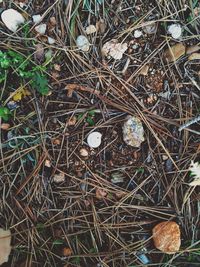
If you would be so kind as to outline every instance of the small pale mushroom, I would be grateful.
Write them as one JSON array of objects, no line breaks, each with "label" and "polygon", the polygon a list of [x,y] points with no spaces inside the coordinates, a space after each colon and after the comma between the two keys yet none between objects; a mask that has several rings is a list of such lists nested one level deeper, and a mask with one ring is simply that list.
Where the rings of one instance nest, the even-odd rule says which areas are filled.
[{"label": "small pale mushroom", "polygon": [[8,9],[4,11],[3,11],[1,15],[1,18],[3,22],[8,29],[13,32],[16,32],[20,24],[23,24],[25,22],[25,18],[17,11],[13,9]]}]

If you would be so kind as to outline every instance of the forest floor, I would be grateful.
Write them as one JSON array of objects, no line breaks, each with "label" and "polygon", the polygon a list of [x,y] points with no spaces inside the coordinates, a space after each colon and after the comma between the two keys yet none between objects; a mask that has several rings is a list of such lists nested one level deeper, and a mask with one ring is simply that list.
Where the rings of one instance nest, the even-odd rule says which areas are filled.
[{"label": "forest floor", "polygon": [[[166,1],[140,0],[3,0],[0,4],[0,12],[12,8],[22,14],[25,20],[16,31],[10,31],[3,20],[0,21],[0,129],[1,140],[0,152],[0,228],[10,229],[12,237],[12,250],[9,257],[9,261],[1,266],[18,267],[33,267],[37,266],[52,267],[93,267],[178,266],[185,267],[200,266],[200,202],[199,187],[188,185],[193,179],[189,171],[190,163],[200,161],[200,124],[197,119],[190,124],[185,124],[200,115],[200,2],[193,0]],[[181,234],[181,245],[179,251],[173,254],[166,254],[156,248],[152,236],[153,227],[163,221],[173,221],[179,225]],[[144,128],[144,141],[137,147],[126,144],[123,135],[123,126],[127,119],[127,115],[138,117]],[[102,135],[100,145],[94,149],[88,145],[88,136],[95,131]],[[84,41],[87,48],[81,47],[76,38],[81,35],[85,37]],[[114,39],[109,49],[105,52],[105,44]],[[176,28],[174,33],[170,32],[170,25]]]}]

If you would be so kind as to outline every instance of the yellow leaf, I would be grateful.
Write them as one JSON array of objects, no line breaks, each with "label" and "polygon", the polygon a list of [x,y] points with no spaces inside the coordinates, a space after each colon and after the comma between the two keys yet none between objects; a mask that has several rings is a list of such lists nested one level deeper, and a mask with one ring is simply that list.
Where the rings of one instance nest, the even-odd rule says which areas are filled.
[{"label": "yellow leaf", "polygon": [[6,231],[1,228],[0,229],[0,265],[4,264],[3,263],[8,261],[8,258],[11,251],[11,245],[10,247],[11,239],[11,234],[10,230],[8,230]]},{"label": "yellow leaf", "polygon": [[22,87],[18,88],[20,89],[17,89],[16,93],[14,94],[13,99],[15,101],[19,101],[24,97],[29,96],[31,94],[26,88]]}]

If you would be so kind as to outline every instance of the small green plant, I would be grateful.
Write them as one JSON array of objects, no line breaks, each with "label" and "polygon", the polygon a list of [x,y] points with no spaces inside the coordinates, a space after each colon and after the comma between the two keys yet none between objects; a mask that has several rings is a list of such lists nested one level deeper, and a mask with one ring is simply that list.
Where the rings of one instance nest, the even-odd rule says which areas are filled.
[{"label": "small green plant", "polygon": [[47,76],[45,72],[45,67],[41,66],[33,66],[33,64],[30,59],[30,57],[27,57],[23,55],[12,50],[5,52],[0,51],[0,83],[4,82],[6,79],[8,71],[9,72],[18,76],[21,80],[25,80],[27,83],[28,79],[36,91],[37,90],[40,94],[45,95],[49,94],[48,81]]},{"label": "small green plant", "polygon": [[1,117],[4,121],[8,121],[11,115],[11,111],[6,107],[0,107],[0,119]]},{"label": "small green plant", "polygon": [[137,169],[137,173],[139,173],[143,174],[145,170],[144,169],[142,166],[141,168],[139,168]]},{"label": "small green plant", "polygon": [[91,110],[86,113],[83,113],[79,114],[78,118],[78,122],[80,120],[84,117],[85,117],[85,121],[90,125],[88,126],[93,126],[95,125],[94,118],[95,114],[95,110]]},{"label": "small green plant", "polygon": [[40,93],[43,95],[47,95],[49,93],[48,82],[47,77],[39,71],[35,71],[37,72],[33,73],[32,80],[32,84],[35,89]]}]

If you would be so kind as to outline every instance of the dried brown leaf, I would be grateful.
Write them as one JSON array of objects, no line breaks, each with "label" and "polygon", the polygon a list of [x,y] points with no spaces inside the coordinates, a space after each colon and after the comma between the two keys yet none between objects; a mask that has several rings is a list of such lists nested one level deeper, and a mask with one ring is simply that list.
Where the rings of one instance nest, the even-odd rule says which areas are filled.
[{"label": "dried brown leaf", "polygon": [[36,51],[34,55],[34,58],[37,63],[41,63],[44,59],[44,46],[41,44],[37,44],[36,47]]},{"label": "dried brown leaf", "polygon": [[182,56],[185,54],[186,48],[182,43],[179,43],[167,49],[164,53],[164,57],[170,62],[176,61],[177,60]]}]

